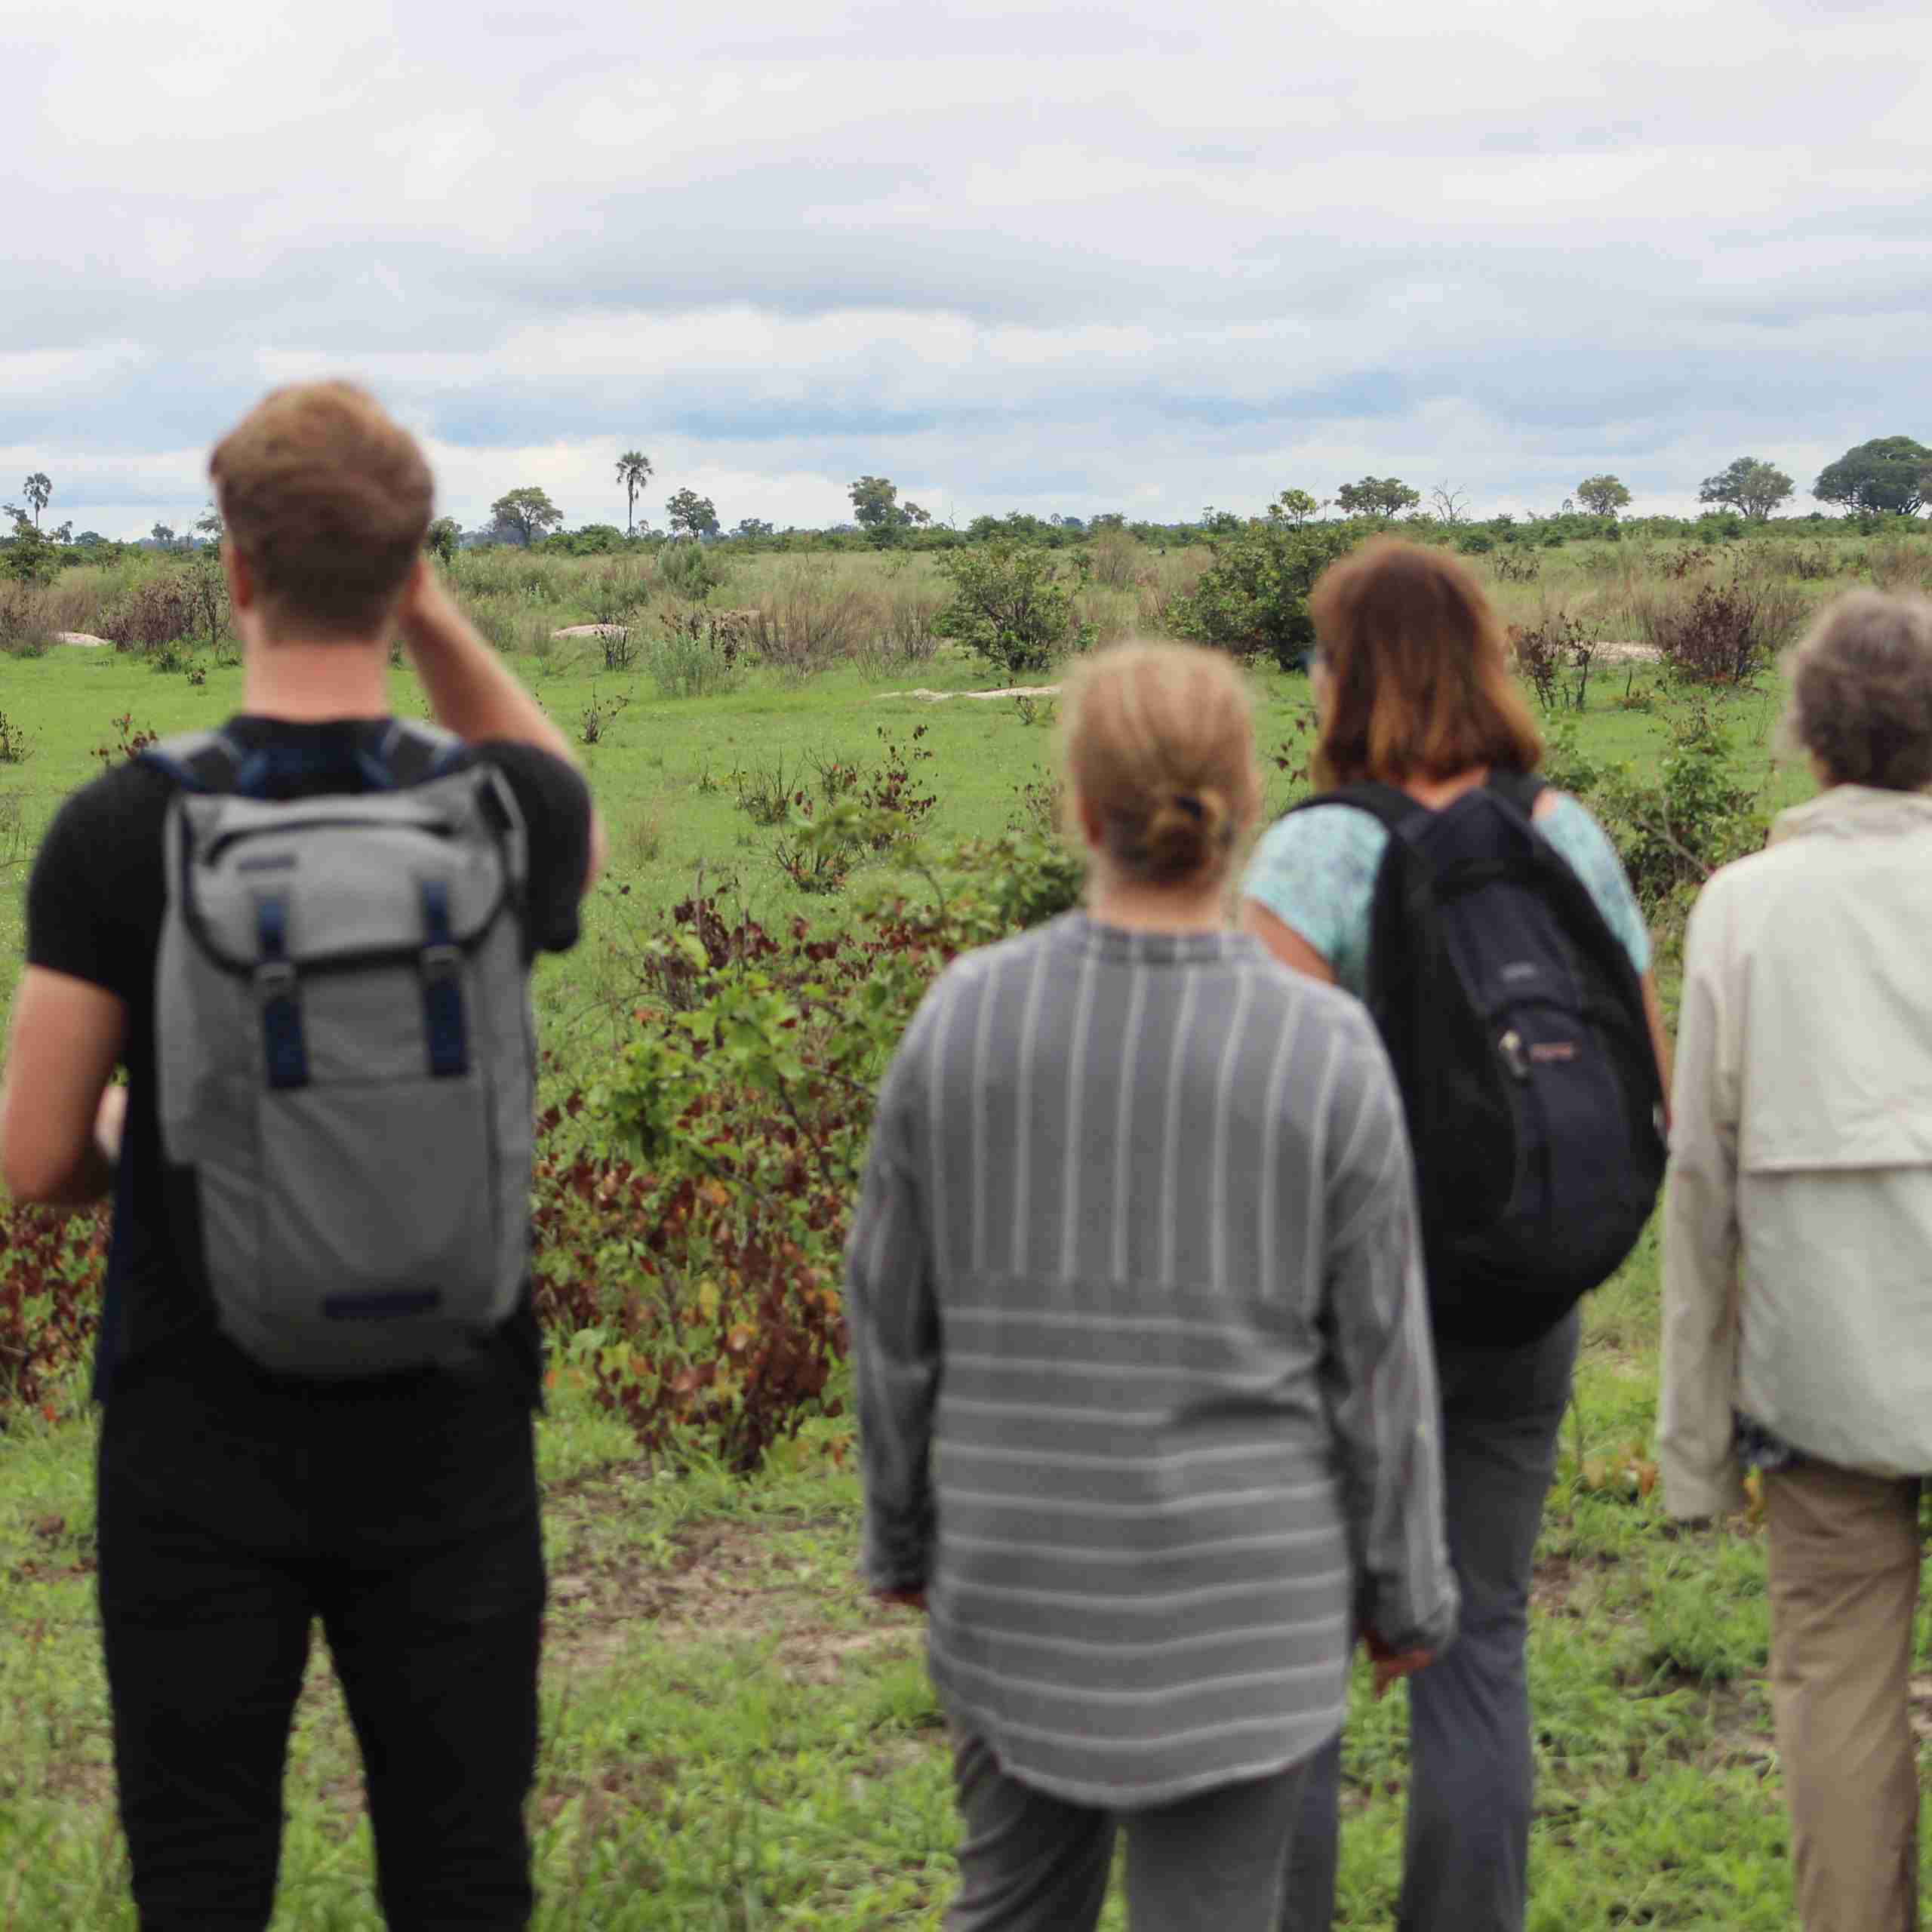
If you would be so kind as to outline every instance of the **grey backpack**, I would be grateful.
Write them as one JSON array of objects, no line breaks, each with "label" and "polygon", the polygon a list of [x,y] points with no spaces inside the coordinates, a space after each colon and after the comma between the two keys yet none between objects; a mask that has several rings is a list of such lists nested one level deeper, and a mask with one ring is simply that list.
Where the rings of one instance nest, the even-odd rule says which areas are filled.
[{"label": "grey backpack", "polygon": [[[322,765],[296,753],[251,752],[218,733],[168,740],[142,755],[176,780],[166,821],[167,900],[155,980],[159,1113],[165,1157],[195,1171],[208,1282],[220,1327],[257,1363],[278,1374],[328,1378],[367,1376],[458,1361],[515,1309],[526,1274],[535,1057],[525,934],[525,839],[515,797],[492,768],[463,762],[459,740],[416,725],[389,723]],[[291,780],[346,769],[365,789],[288,798]]]}]

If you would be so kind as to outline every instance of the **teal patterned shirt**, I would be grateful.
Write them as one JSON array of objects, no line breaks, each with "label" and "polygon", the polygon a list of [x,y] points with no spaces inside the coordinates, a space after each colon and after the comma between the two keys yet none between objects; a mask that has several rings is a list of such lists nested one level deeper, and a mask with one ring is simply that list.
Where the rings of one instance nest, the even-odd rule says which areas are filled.
[{"label": "teal patterned shirt", "polygon": [[[1337,984],[1359,998],[1365,996],[1371,913],[1375,878],[1390,834],[1380,822],[1358,808],[1340,804],[1291,812],[1274,824],[1259,841],[1241,889],[1300,936],[1334,969]],[[1651,944],[1639,909],[1611,840],[1582,804],[1568,795],[1558,795],[1556,804],[1535,821],[1537,829],[1580,878],[1641,974],[1651,964]]]}]

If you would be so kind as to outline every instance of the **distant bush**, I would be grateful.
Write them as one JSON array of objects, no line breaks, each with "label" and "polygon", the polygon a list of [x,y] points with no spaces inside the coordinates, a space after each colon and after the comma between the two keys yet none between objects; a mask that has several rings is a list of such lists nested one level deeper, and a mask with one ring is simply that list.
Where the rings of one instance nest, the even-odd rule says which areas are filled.
[{"label": "distant bush", "polygon": [[1727,581],[1701,583],[1690,592],[1668,586],[1641,587],[1634,592],[1631,605],[1647,641],[1656,648],[1669,672],[1681,682],[1715,688],[1745,688],[1754,682],[1795,633],[1806,609],[1803,593],[1788,582],[1764,572],[1740,573]]},{"label": "distant bush", "polygon": [[1009,677],[1044,668],[1058,654],[1080,648],[1089,640],[1076,622],[1077,582],[1060,575],[1054,559],[1040,548],[992,534],[983,543],[948,553],[940,559],[939,569],[952,586],[952,598],[934,623],[936,632],[961,641]]},{"label": "distant bush", "polygon": [[1219,647],[1242,657],[1266,656],[1282,670],[1300,669],[1315,641],[1306,601],[1315,580],[1327,566],[1354,548],[1358,534],[1343,525],[1309,525],[1297,528],[1278,519],[1252,521],[1214,541],[1212,560],[1190,593],[1172,599],[1167,615],[1177,634]]},{"label": "distant bush", "polygon": [[152,569],[137,579],[103,611],[99,620],[100,633],[123,651],[149,650],[192,636],[201,615],[199,597],[186,572],[172,568]]},{"label": "distant bush", "polygon": [[684,616],[663,620],[660,633],[645,645],[641,664],[663,697],[671,699],[713,696],[734,689],[740,681],[740,647],[735,632],[721,625],[715,615],[695,610]]},{"label": "distant bush", "polygon": [[876,592],[842,571],[830,558],[800,558],[782,565],[774,589],[746,614],[748,641],[760,661],[796,678],[806,678],[857,655],[883,627],[884,619]]},{"label": "distant bush", "polygon": [[0,653],[17,657],[38,657],[51,647],[52,626],[48,623],[42,598],[32,586],[22,581],[0,580]]},{"label": "distant bush", "polygon": [[713,591],[721,589],[730,580],[731,574],[724,560],[702,543],[691,540],[668,543],[660,549],[657,560],[659,580],[666,588],[678,598],[700,603]]},{"label": "distant bush", "polygon": [[1876,587],[1892,592],[1922,590],[1932,586],[1932,544],[1926,538],[1893,535],[1880,539],[1868,547],[1866,565]]},{"label": "distant bush", "polygon": [[1124,589],[1134,586],[1143,558],[1141,547],[1121,526],[1109,525],[1096,530],[1086,547],[1094,582],[1109,589]]}]

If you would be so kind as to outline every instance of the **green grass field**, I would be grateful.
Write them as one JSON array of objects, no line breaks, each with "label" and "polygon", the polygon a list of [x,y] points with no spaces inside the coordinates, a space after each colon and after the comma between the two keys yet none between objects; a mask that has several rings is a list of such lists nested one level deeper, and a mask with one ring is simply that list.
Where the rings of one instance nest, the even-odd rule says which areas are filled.
[{"label": "green grass field", "polygon": [[[537,1823],[543,1928],[709,1932],[709,1928],[937,1927],[950,1889],[953,1829],[941,1719],[924,1680],[915,1621],[870,1606],[851,1574],[858,1494],[850,1471],[804,1449],[740,1483],[703,1468],[653,1469],[565,1374],[540,1437],[553,1580]],[[1589,1306],[1587,1344],[1541,1546],[1531,1649],[1540,1767],[1531,1924],[1544,1932],[1616,1926],[1781,1928],[1791,1915],[1785,1834],[1764,1687],[1767,1624],[1761,1540],[1746,1525],[1684,1536],[1667,1525],[1648,1482],[1657,1363],[1657,1258],[1651,1242]],[[767,829],[738,809],[734,776],[825,756],[872,760],[880,735],[931,753],[914,774],[939,801],[923,829],[936,840],[998,831],[1051,761],[1052,735],[1010,702],[929,704],[879,695],[902,684],[964,690],[986,681],[946,653],[887,681],[841,669],[796,684],[755,670],[729,695],[666,702],[642,675],[610,675],[558,648],[521,666],[573,737],[590,704],[628,698],[586,758],[613,832],[614,863],[577,955],[546,965],[538,999],[557,1079],[595,1065],[623,1023],[624,937],[704,879],[743,895],[760,914],[837,919],[841,900],[800,894],[780,875]],[[107,1719],[92,1618],[91,1420],[73,1386],[54,1417],[10,1420],[0,1452],[0,1928],[131,1927],[112,1810]],[[236,703],[239,672],[213,669],[201,688],[110,652],[59,650],[36,659],[0,657],[0,710],[35,746],[25,764],[0,764],[0,997],[18,970],[22,888],[33,844],[62,795],[89,776],[118,715],[165,733],[220,718]],[[287,1789],[291,1816],[278,1932],[377,1926],[352,1743],[319,1657],[303,1700]],[[1400,1872],[1402,1700],[1359,1704],[1349,1730],[1341,1922],[1355,1929],[1389,1925]],[[1663,728],[1656,713],[1613,708],[1620,676],[1580,721],[1579,743],[1598,761],[1654,759]],[[1306,685],[1271,672],[1260,678],[1263,749],[1291,739]],[[1762,776],[1770,697],[1737,706],[1746,764]],[[398,674],[398,708],[420,709],[407,674]],[[1774,795],[1799,795],[1801,777],[1783,772]]]}]

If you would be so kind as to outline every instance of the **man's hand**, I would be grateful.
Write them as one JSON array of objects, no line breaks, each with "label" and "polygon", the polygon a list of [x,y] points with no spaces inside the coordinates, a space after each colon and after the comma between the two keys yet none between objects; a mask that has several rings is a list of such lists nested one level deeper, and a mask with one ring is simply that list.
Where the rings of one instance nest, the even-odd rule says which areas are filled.
[{"label": "man's hand", "polygon": [[405,589],[396,617],[405,644],[413,654],[422,648],[432,648],[467,623],[438,572],[425,557],[420,557]]},{"label": "man's hand", "polygon": [[1399,1652],[1391,1650],[1376,1632],[1371,1629],[1362,1632],[1364,1644],[1374,1666],[1374,1697],[1379,1702],[1397,1681],[1426,1669],[1435,1660],[1435,1652],[1427,1649],[1415,1649]]},{"label": "man's hand", "polygon": [[927,1610],[926,1591],[921,1588],[875,1590],[872,1593],[875,1600],[882,1605],[906,1608],[923,1614]]}]

